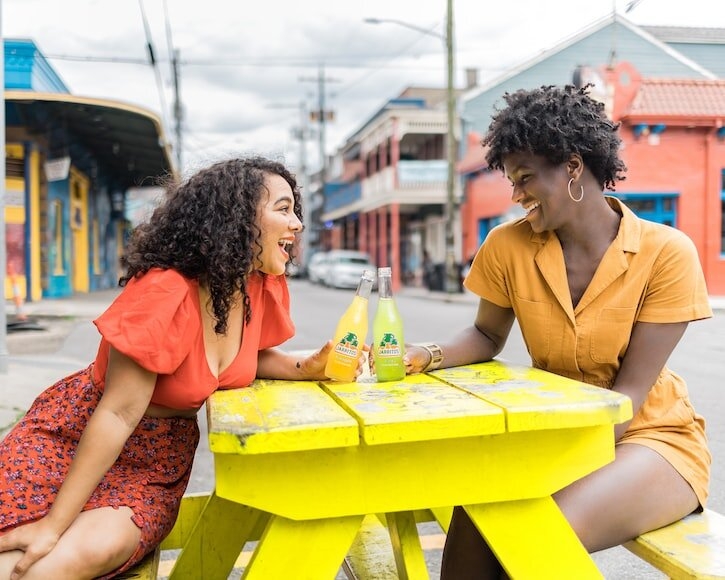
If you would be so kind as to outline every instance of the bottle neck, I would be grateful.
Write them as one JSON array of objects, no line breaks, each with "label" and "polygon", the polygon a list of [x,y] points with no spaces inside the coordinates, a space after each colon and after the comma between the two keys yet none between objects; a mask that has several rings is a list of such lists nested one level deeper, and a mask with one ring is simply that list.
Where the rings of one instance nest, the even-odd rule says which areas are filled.
[{"label": "bottle neck", "polygon": [[362,278],[359,283],[356,292],[355,296],[367,300],[370,298],[371,293],[373,284],[373,280],[371,279]]},{"label": "bottle neck", "polygon": [[379,298],[392,298],[392,280],[390,276],[380,276],[378,279],[378,292]]}]

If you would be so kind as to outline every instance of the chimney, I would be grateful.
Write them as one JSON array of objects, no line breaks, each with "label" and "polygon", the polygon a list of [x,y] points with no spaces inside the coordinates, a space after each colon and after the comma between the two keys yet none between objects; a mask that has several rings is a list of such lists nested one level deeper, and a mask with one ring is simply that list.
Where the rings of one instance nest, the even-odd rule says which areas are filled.
[{"label": "chimney", "polygon": [[465,68],[466,80],[466,89],[470,89],[476,87],[478,84],[478,70],[474,68]]}]

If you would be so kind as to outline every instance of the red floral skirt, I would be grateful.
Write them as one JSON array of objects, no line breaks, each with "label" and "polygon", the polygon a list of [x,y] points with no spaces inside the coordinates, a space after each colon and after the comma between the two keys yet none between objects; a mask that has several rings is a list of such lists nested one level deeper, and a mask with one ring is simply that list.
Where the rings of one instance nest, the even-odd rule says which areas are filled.
[{"label": "red floral skirt", "polygon": [[[39,395],[25,416],[6,436],[0,444],[0,533],[41,518],[47,514],[66,475],[82,433],[103,392],[91,380],[91,366],[59,381]],[[126,506],[133,510],[133,521],[141,531],[140,543],[133,555],[123,566],[103,578],[111,578],[137,563],[160,543],[174,525],[181,500],[187,486],[199,437],[197,418],[156,418],[144,416],[126,443],[119,457],[92,494],[83,510],[110,506],[115,508]]]}]

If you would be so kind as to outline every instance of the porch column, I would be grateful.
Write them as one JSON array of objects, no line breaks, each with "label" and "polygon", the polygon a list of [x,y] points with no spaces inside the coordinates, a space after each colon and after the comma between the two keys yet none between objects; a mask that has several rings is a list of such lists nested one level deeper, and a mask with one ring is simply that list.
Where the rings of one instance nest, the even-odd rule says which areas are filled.
[{"label": "porch column", "polygon": [[377,224],[377,212],[374,210],[368,213],[369,239],[369,253],[372,260],[376,265],[379,264],[378,255]]},{"label": "porch column", "polygon": [[363,252],[368,252],[368,248],[369,246],[367,236],[367,228],[368,214],[364,213],[360,213],[358,218],[359,224],[358,240],[356,245],[359,250]]},{"label": "porch column", "polygon": [[376,265],[380,267],[391,266],[388,254],[388,246],[387,242],[388,238],[387,213],[387,209],[385,206],[378,209],[378,219],[379,237],[378,235],[379,243],[379,253],[378,251],[379,260]]},{"label": "porch column", "polygon": [[390,258],[390,264],[392,268],[392,284],[394,293],[400,289],[401,283],[400,240],[400,217],[399,204],[395,203],[390,205],[390,239],[391,243]]}]

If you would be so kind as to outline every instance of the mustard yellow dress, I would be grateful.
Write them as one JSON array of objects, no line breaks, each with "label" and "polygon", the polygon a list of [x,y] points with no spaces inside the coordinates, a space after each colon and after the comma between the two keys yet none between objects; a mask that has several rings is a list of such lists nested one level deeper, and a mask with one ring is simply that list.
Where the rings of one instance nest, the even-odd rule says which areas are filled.
[{"label": "mustard yellow dress", "polygon": [[[636,322],[673,323],[712,317],[706,286],[695,246],[685,234],[673,228],[641,219],[615,198],[607,197],[607,201],[622,217],[617,237],[608,249],[587,289],[576,307],[572,306],[561,245],[554,232],[534,233],[524,219],[502,224],[490,232],[477,254],[465,282],[466,289],[501,307],[513,309],[534,366],[560,375],[605,388],[612,387],[629,344],[631,333]],[[704,508],[707,498],[711,456],[707,446],[704,419],[695,412],[689,400],[687,386],[681,377],[665,366],[619,444],[634,443],[649,447],[664,457],[691,485]]]}]

